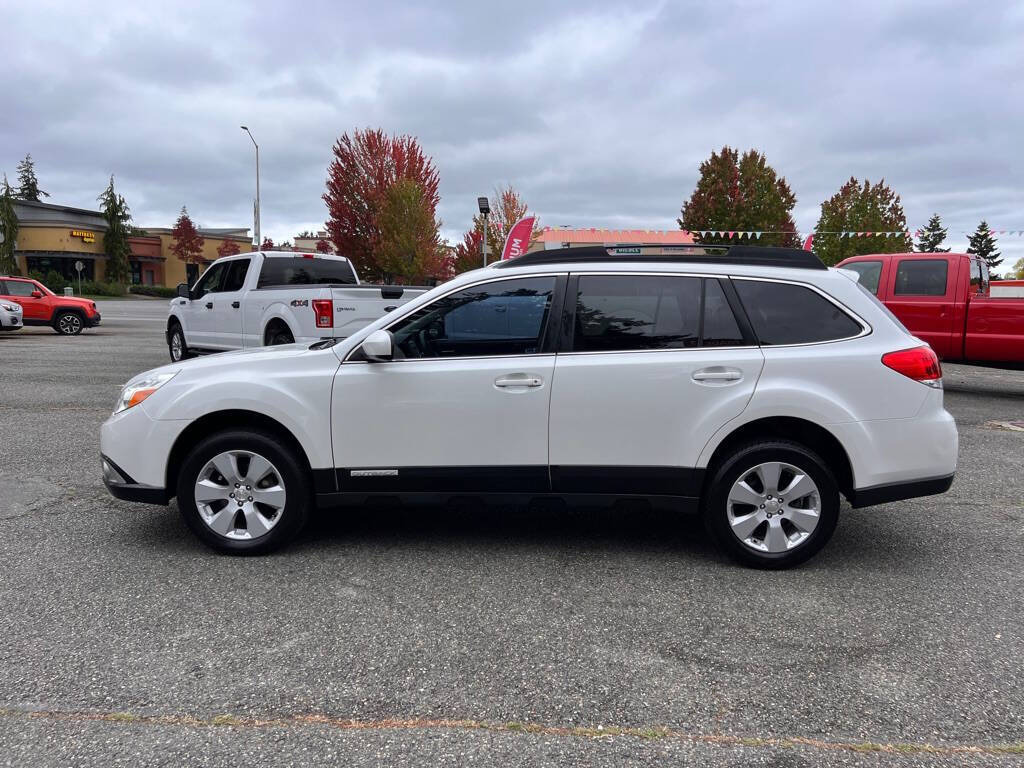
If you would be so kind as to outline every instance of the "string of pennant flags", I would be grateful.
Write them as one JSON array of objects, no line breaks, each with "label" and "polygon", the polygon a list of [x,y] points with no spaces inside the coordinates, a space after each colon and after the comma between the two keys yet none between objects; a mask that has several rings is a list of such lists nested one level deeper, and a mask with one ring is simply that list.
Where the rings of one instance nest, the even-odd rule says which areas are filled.
[{"label": "string of pennant flags", "polygon": [[[730,239],[759,239],[764,235],[799,235],[799,233],[787,231],[738,231],[716,230],[693,230],[686,233],[702,237],[716,237]],[[886,231],[827,231],[813,232],[814,236],[823,235],[836,235],[840,238],[879,237],[920,237],[924,230]],[[1000,230],[990,229],[989,232],[993,235],[1009,235],[1024,236],[1024,229],[1010,230]],[[975,233],[964,231],[963,235],[971,235]]]}]

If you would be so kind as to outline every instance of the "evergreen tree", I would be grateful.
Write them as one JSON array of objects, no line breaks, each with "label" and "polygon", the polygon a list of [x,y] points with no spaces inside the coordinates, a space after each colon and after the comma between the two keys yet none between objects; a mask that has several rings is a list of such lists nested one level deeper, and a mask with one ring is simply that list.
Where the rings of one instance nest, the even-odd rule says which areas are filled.
[{"label": "evergreen tree", "polygon": [[0,235],[2,239],[0,243],[0,274],[19,275],[20,271],[14,252],[15,243],[18,231],[18,220],[13,207],[14,193],[8,182],[5,174],[0,192]]},{"label": "evergreen tree", "polygon": [[[681,228],[690,232],[707,230],[720,231],[754,231],[773,232],[750,242],[754,245],[799,247],[800,243],[792,216],[796,199],[784,177],[780,177],[757,150],[748,150],[741,157],[737,150],[724,146],[720,153],[714,153],[700,165],[700,177],[690,198],[683,205],[678,223]],[[722,236],[708,235],[699,238],[700,243],[734,245],[738,240]]]},{"label": "evergreen tree", "polygon": [[130,253],[129,236],[131,215],[123,197],[115,192],[113,175],[111,176],[108,186],[98,198],[107,226],[103,239],[104,252],[107,257],[105,275],[106,282],[128,284],[130,270],[128,260]]},{"label": "evergreen tree", "polygon": [[950,249],[940,247],[944,241],[947,235],[947,229],[942,227],[940,217],[936,212],[929,220],[926,226],[920,233],[916,247],[917,252],[936,253],[945,253],[950,251]]},{"label": "evergreen tree", "polygon": [[[851,256],[874,253],[896,253],[910,251],[913,245],[909,235],[903,234],[907,228],[905,215],[898,195],[883,180],[873,185],[867,179],[862,183],[852,176],[835,195],[821,204],[821,214],[815,230],[814,251],[825,264],[833,265]],[[841,232],[863,232],[871,235],[860,237],[843,237]],[[898,236],[879,236],[879,232],[900,232]]]},{"label": "evergreen tree", "polygon": [[984,219],[979,225],[974,234],[969,236],[969,242],[968,253],[979,255],[986,261],[991,272],[1003,261],[1000,251],[996,250],[997,242]]},{"label": "evergreen tree", "polygon": [[49,197],[48,193],[40,189],[38,183],[34,168],[34,163],[29,153],[18,165],[17,168],[19,180],[19,187],[17,197],[23,200],[39,202],[40,196]]}]

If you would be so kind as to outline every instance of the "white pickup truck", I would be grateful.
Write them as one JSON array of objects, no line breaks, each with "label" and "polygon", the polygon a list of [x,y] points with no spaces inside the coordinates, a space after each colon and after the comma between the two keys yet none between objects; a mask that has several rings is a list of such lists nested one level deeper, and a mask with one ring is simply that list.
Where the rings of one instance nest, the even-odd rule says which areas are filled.
[{"label": "white pickup truck", "polygon": [[177,297],[171,300],[166,335],[171,360],[176,362],[196,354],[300,342],[313,342],[326,338],[344,338],[429,289],[400,286],[361,284],[350,261],[338,256],[289,252],[253,252],[221,258],[215,261],[194,285],[179,284]]}]

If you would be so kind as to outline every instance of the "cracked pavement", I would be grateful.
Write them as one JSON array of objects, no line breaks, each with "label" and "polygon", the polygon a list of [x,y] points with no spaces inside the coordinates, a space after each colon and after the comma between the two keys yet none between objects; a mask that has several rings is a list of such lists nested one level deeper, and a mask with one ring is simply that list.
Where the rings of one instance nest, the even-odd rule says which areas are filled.
[{"label": "cracked pavement", "polygon": [[[947,405],[961,429],[961,467],[949,495],[844,512],[832,543],[806,567],[779,574],[739,569],[714,551],[696,520],[624,505],[611,511],[532,507],[381,508],[319,517],[295,545],[274,556],[244,559],[215,556],[190,535],[174,509],[134,505],[109,498],[99,479],[98,430],[124,380],[166,360],[163,301],[100,302],[104,325],[71,339],[37,328],[0,338],[0,592],[4,639],[0,646],[0,765],[276,764],[281,765],[641,765],[1024,765],[1024,755],[997,747],[1024,743],[1024,554],[1024,433],[990,429],[987,421],[1024,419],[1024,372],[950,366]],[[388,727],[391,721],[477,722],[487,727]],[[645,738],[638,733],[668,728],[672,737]],[[890,752],[854,745],[910,745]]]}]

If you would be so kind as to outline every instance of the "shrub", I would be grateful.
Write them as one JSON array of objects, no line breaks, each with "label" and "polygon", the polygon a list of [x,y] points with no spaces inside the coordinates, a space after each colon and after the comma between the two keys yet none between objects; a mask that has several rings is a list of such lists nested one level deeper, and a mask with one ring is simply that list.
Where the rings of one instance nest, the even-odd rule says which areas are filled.
[{"label": "shrub", "polygon": [[126,293],[126,286],[122,284],[90,281],[83,281],[81,285],[81,295],[87,295],[113,297],[123,297]]},{"label": "shrub", "polygon": [[61,294],[66,286],[70,284],[58,271],[50,269],[46,274],[44,278],[38,280],[55,293]]},{"label": "shrub", "polygon": [[138,285],[130,285],[128,291],[132,294],[147,296],[151,296],[163,298],[174,298],[177,294],[175,289],[162,286]]}]

